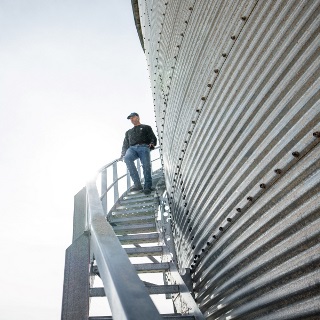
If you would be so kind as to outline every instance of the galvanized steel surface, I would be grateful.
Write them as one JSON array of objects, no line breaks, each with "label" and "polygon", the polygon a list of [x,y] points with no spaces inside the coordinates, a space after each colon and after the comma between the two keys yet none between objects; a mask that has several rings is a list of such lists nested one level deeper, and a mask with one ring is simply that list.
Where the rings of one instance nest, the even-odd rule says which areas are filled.
[{"label": "galvanized steel surface", "polygon": [[317,318],[320,313],[320,252],[319,248],[320,218],[319,184],[320,178],[319,29],[320,1],[297,0],[293,1],[265,1],[139,0],[140,20],[154,101],[158,132],[167,190],[170,196],[175,241],[180,268],[193,267],[194,289],[201,309],[208,319],[291,319]]},{"label": "galvanized steel surface", "polygon": [[120,242],[109,223],[106,221],[96,185],[95,181],[87,183],[88,209],[90,225],[90,249],[96,260],[100,276],[103,283],[112,313],[114,319],[162,319],[137,274]]}]

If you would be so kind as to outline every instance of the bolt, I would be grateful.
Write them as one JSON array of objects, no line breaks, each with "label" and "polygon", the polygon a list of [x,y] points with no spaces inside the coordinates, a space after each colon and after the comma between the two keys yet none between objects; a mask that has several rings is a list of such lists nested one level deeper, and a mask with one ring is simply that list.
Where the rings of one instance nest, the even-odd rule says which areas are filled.
[{"label": "bolt", "polygon": [[214,69],[215,74],[216,73],[219,73],[219,70],[218,69]]},{"label": "bolt", "polygon": [[320,131],[317,131],[313,133],[313,136],[317,138],[320,138]]},{"label": "bolt", "polygon": [[207,242],[207,246],[210,246],[212,244],[209,242]]},{"label": "bolt", "polygon": [[205,249],[202,249],[202,252],[205,252]]},{"label": "bolt", "polygon": [[216,235],[212,235],[212,238],[216,239]]},{"label": "bolt", "polygon": [[208,84],[207,87],[211,88],[212,86],[212,84]]},{"label": "bolt", "polygon": [[197,123],[195,122],[197,121],[192,121],[193,124]]},{"label": "bolt", "polygon": [[226,53],[222,53],[223,58],[224,57],[227,57],[227,54]]},{"label": "bolt", "polygon": [[247,198],[248,201],[253,201],[253,197],[249,196]]},{"label": "bolt", "polygon": [[235,40],[236,38],[236,36],[234,35],[230,37],[232,38],[230,39]]},{"label": "bolt", "polygon": [[237,208],[236,211],[241,212],[241,208]]},{"label": "bolt", "polygon": [[223,227],[219,227],[219,229],[222,233],[223,230]]},{"label": "bolt", "polygon": [[192,235],[191,240],[194,240],[194,236],[193,237]]},{"label": "bolt", "polygon": [[206,97],[202,97],[201,100],[205,101],[206,99]]},{"label": "bolt", "polygon": [[244,22],[247,18],[246,16],[242,16],[241,18]]},{"label": "bolt", "polygon": [[293,151],[295,152],[292,152],[292,155],[295,157],[299,157],[300,155],[301,154],[297,151]]},{"label": "bolt", "polygon": [[233,220],[231,218],[227,218],[227,221],[230,222]]},{"label": "bolt", "polygon": [[282,170],[280,169],[275,169],[275,171],[274,169],[275,173],[280,174],[282,173]]},{"label": "bolt", "polygon": [[190,223],[191,220],[189,219],[187,219],[187,223]]},{"label": "bolt", "polygon": [[191,7],[189,7],[189,10],[193,10],[193,8]]},{"label": "bolt", "polygon": [[260,183],[260,188],[265,189],[266,188],[266,184],[262,183],[261,185]]},{"label": "bolt", "polygon": [[196,112],[200,113],[200,109],[197,109]]},{"label": "bolt", "polygon": [[190,227],[189,230],[190,233],[192,231],[192,227]]}]

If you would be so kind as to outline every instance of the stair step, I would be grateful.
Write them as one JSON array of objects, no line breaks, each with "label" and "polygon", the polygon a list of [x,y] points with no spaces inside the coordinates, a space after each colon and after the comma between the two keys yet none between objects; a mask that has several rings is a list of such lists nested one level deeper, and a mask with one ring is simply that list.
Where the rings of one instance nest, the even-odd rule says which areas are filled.
[{"label": "stair step", "polygon": [[[164,320],[195,320],[195,317],[192,315],[171,314],[170,314],[163,314],[161,315]],[[87,319],[92,320],[111,320],[113,319],[112,316],[94,316]]]},{"label": "stair step", "polygon": [[136,198],[126,199],[120,200],[119,204],[121,205],[119,206],[124,205],[137,204],[141,204],[150,205],[155,203],[155,199],[153,198],[147,197],[149,198],[145,198],[135,199]]},{"label": "stair step", "polygon": [[114,226],[113,228],[114,232],[118,235],[121,234],[129,234],[140,233],[155,232],[156,230],[156,224],[154,223],[148,223],[144,224],[130,225],[126,225]]},{"label": "stair step", "polygon": [[145,203],[140,203],[134,202],[136,203],[128,203],[126,204],[124,203],[118,206],[117,207],[115,210],[129,210],[139,208],[137,209],[154,208],[154,202]]},{"label": "stair step", "polygon": [[151,233],[147,234],[141,234],[131,235],[127,235],[117,236],[122,245],[129,244],[150,243],[157,243],[159,240],[159,234],[157,233]]},{"label": "stair step", "polygon": [[[146,285],[146,287],[150,295],[153,294],[168,294],[179,293],[179,286],[177,285]],[[90,288],[90,297],[103,297],[105,296],[105,292],[103,287],[98,287],[100,288]]]},{"label": "stair step", "polygon": [[152,247],[143,247],[129,248],[125,248],[126,253],[130,256],[132,257],[145,256],[151,255],[152,256],[158,256],[162,255],[163,251],[163,247],[161,246],[154,246]]},{"label": "stair step", "polygon": [[147,195],[146,196],[143,192],[135,193],[129,193],[125,196],[122,198],[125,200],[137,199],[140,200],[142,199],[147,200],[154,199],[154,193],[156,192],[152,191],[151,194]]},{"label": "stair step", "polygon": [[166,263],[149,263],[137,264],[133,264],[133,265],[138,273],[155,273],[168,271],[170,269],[170,265],[167,261]]},{"label": "stair step", "polygon": [[147,290],[148,290],[149,294],[168,294],[179,293],[180,291],[179,286],[177,285],[155,285],[151,286],[146,286]]},{"label": "stair step", "polygon": [[155,208],[153,206],[151,207],[141,208],[123,209],[119,210],[115,210],[111,212],[111,216],[133,216],[138,215],[136,216],[142,215],[151,214],[155,212]]},{"label": "stair step", "polygon": [[109,221],[110,224],[113,225],[124,224],[122,225],[129,224],[139,224],[143,223],[154,222],[155,221],[155,217],[153,213],[152,215],[141,216],[125,217],[110,216]]}]

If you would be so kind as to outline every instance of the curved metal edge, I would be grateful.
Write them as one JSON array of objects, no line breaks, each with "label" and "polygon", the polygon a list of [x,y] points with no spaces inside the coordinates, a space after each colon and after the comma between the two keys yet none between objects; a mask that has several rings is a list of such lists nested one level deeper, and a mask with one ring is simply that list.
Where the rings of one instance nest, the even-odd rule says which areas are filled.
[{"label": "curved metal edge", "polygon": [[141,26],[139,13],[139,9],[138,0],[131,0],[132,7],[134,19],[137,31],[139,38],[143,51],[145,51],[143,38]]}]

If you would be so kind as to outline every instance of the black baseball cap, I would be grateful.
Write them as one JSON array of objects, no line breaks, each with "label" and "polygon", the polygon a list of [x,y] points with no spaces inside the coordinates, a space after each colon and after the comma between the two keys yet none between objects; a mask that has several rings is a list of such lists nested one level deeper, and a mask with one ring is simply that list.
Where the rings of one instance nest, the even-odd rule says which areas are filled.
[{"label": "black baseball cap", "polygon": [[129,119],[134,116],[138,116],[139,118],[139,114],[135,112],[133,112],[126,118]]}]

